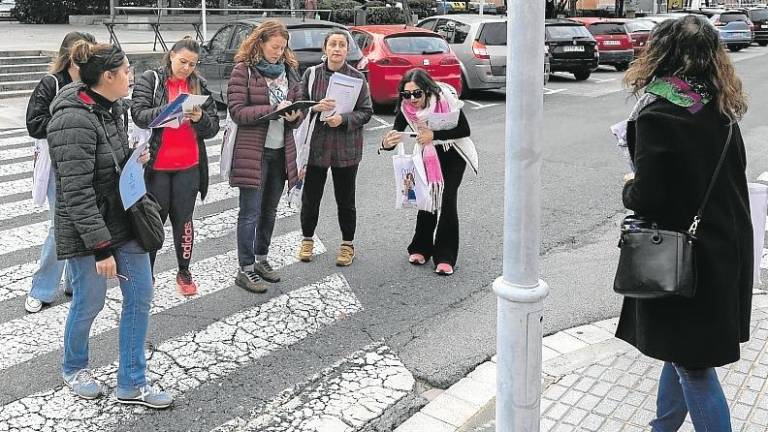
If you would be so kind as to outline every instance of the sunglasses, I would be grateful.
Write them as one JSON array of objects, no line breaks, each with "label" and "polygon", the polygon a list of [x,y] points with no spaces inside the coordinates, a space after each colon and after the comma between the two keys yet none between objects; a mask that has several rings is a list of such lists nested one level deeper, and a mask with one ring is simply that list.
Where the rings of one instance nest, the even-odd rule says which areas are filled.
[{"label": "sunglasses", "polygon": [[409,99],[413,98],[415,99],[419,99],[424,96],[424,91],[419,89],[420,90],[406,91],[408,90],[402,91],[400,92],[400,96],[404,99]]}]

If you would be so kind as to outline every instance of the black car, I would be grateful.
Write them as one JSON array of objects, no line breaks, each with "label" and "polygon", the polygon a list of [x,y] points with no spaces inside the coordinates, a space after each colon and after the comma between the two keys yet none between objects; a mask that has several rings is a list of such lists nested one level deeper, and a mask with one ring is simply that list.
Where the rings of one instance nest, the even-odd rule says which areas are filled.
[{"label": "black car", "polygon": [[764,8],[749,8],[744,10],[754,27],[753,26],[754,41],[761,46],[768,46],[768,9]]},{"label": "black car", "polygon": [[[255,28],[264,20],[269,18],[257,18],[238,21],[221,27],[207,44],[203,45],[203,52],[198,63],[198,71],[207,79],[209,88],[213,97],[217,102],[226,103],[227,83],[235,63],[234,58],[240,45]],[[293,18],[279,18],[287,27],[290,35],[289,46],[295,53],[299,61],[300,74],[307,68],[321,63],[322,47],[326,34],[330,31],[336,29],[347,31],[346,27],[340,24],[321,20]],[[362,53],[349,36],[348,63],[355,67],[362,57]]]},{"label": "black car", "polygon": [[546,19],[545,24],[545,41],[549,50],[551,72],[563,71],[573,73],[577,80],[586,80],[598,66],[599,57],[596,40],[582,23],[566,19]]}]

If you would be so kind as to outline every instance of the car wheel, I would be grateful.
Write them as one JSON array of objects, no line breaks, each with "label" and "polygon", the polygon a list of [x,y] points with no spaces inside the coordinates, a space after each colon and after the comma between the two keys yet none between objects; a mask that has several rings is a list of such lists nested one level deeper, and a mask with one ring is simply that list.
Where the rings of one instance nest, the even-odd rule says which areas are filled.
[{"label": "car wheel", "polygon": [[759,41],[757,42],[759,46],[763,47],[768,46],[768,41]]},{"label": "car wheel", "polygon": [[461,99],[465,99],[471,96],[472,92],[472,91],[469,86],[465,77],[463,73],[461,77],[462,88],[460,96]]},{"label": "car wheel", "polygon": [[585,70],[581,71],[577,71],[572,73],[577,81],[582,81],[586,80],[590,77],[591,73],[592,72],[588,70]]},{"label": "car wheel", "polygon": [[728,45],[728,49],[733,52],[736,52],[740,51],[743,47],[744,46],[738,45]]},{"label": "car wheel", "polygon": [[629,63],[620,63],[615,65],[614,66],[617,71],[622,72],[627,70],[629,66]]}]

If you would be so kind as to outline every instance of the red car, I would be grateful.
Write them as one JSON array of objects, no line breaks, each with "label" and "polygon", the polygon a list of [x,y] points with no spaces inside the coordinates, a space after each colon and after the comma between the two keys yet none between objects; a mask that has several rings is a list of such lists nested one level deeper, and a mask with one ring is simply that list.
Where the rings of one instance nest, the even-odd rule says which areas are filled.
[{"label": "red car", "polygon": [[462,88],[460,62],[447,43],[438,33],[416,27],[399,25],[369,25],[352,27],[350,31],[353,39],[362,51],[363,56],[356,68],[365,73],[368,79],[373,103],[380,105],[392,104],[398,100],[398,85],[403,75],[412,68],[419,67],[427,70],[433,79],[452,85],[460,95]]},{"label": "red car", "polygon": [[574,17],[573,20],[584,23],[587,28],[594,37],[598,43],[599,53],[599,64],[613,66],[619,71],[623,71],[627,69],[634,58],[634,50],[631,38],[624,25],[626,20],[616,19],[608,19],[589,17]]},{"label": "red car", "polygon": [[637,58],[643,51],[648,40],[650,33],[656,25],[653,21],[646,19],[632,19],[634,20],[629,20],[625,23],[625,27],[629,34],[633,45],[635,58]]}]

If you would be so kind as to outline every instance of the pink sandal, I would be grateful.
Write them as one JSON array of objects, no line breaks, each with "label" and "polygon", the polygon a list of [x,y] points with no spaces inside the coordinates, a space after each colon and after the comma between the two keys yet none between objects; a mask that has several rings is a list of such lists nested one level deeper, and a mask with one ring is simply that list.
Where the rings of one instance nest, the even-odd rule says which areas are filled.
[{"label": "pink sandal", "polygon": [[441,264],[437,264],[435,271],[438,275],[447,276],[451,275],[455,272],[454,271],[452,266],[446,263],[439,263]]},{"label": "pink sandal", "polygon": [[415,254],[410,254],[409,259],[409,263],[413,264],[414,265],[424,265],[426,261],[424,255],[417,253],[413,253]]}]

